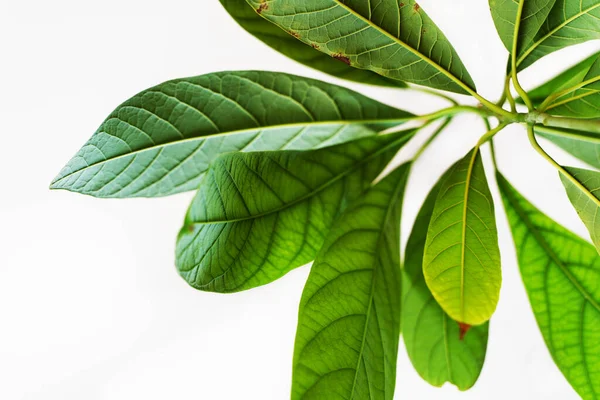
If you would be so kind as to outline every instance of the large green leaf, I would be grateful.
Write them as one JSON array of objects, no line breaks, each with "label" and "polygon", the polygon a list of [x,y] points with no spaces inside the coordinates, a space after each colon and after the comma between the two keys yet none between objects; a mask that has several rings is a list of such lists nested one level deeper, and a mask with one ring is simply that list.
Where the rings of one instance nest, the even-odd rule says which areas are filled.
[{"label": "large green leaf", "polygon": [[[550,12],[556,0],[521,0],[523,3],[522,13],[519,23],[519,37],[517,42],[519,53],[531,43]],[[520,1],[518,0],[489,0],[490,9],[496,28],[503,43],[510,53],[512,51],[515,29]]]},{"label": "large green leaf", "polygon": [[202,176],[214,158],[223,153],[238,151],[257,151],[287,149],[312,149],[342,142],[371,134],[363,125],[379,130],[392,126],[411,114],[393,108],[341,87],[310,79],[281,73],[244,71],[215,73],[167,82],[138,94],[117,108],[101,126],[88,142],[65,167],[51,185],[52,189],[64,189],[100,197],[151,197],[168,195],[198,188]]},{"label": "large green leaf", "polygon": [[526,68],[539,59],[553,52],[568,46],[600,38],[600,0],[556,0],[550,13],[531,43],[527,45],[520,51],[517,62],[519,71]]},{"label": "large green leaf", "polygon": [[582,118],[600,118],[600,54],[596,54],[554,78],[545,84],[536,89],[531,92],[532,100],[536,106],[539,106],[546,98],[550,96],[549,101],[544,102],[543,111],[555,115]]},{"label": "large green leaf", "polygon": [[395,386],[397,353],[399,341],[401,316],[400,217],[405,186],[410,165],[406,163],[374,187],[347,210],[335,224],[313,266],[302,296],[294,356],[294,373],[291,400],[308,399],[351,400],[392,400]]},{"label": "large green leaf", "polygon": [[570,200],[577,212],[589,231],[592,241],[600,252],[600,196],[600,173],[593,171],[571,167],[563,167],[579,182],[580,186],[575,184],[561,173],[560,176],[561,180]]},{"label": "large green leaf", "polygon": [[423,273],[423,257],[428,228],[442,181],[440,180],[430,193],[417,216],[412,232],[407,244],[403,273],[403,288],[402,323],[404,340],[408,354],[415,369],[425,380],[435,386],[441,386],[446,382],[450,382],[462,390],[468,389],[474,385],[480,374],[485,359],[488,337],[489,323],[474,327],[462,338],[460,325],[450,318],[437,303],[426,284]]},{"label": "large green leaf", "polygon": [[600,169],[600,136],[596,134],[579,131],[560,128],[555,128],[543,127],[538,125],[534,128],[536,133],[552,142],[567,152],[587,163],[592,166]]},{"label": "large green leaf", "polygon": [[595,248],[542,213],[518,193],[501,174],[498,174],[498,181],[513,234],[521,273],[539,326],[553,359],[567,379],[583,399],[596,399],[600,397],[600,259]]},{"label": "large green leaf", "polygon": [[395,0],[366,1],[362,0],[247,0],[262,16],[311,46],[356,68],[369,70],[390,78],[460,93],[467,93],[466,89],[474,90],[475,86],[469,74],[451,45],[441,31],[425,13],[415,0],[406,0],[402,2]]},{"label": "large green leaf", "polygon": [[[539,106],[546,98],[556,93],[559,93],[580,84],[585,81],[593,64],[597,61],[600,56],[600,52],[594,54],[586,59],[574,65],[538,87],[528,92],[529,99],[531,99],[535,106]],[[519,97],[519,102],[522,103],[522,101]]]},{"label": "large green leaf", "polygon": [[267,45],[288,57],[305,65],[337,77],[360,83],[402,88],[407,86],[404,82],[383,77],[371,71],[356,69],[317,50],[296,39],[295,37],[259,16],[255,10],[244,0],[220,0],[222,5],[241,27]]},{"label": "large green leaf", "polygon": [[500,258],[493,200],[488,185],[479,149],[477,147],[454,165],[443,182],[434,209],[428,231],[423,263],[423,270],[427,284],[437,301],[452,319],[470,325],[480,325],[489,320],[495,310],[499,297],[501,282]]},{"label": "large green leaf", "polygon": [[383,136],[373,136],[327,148],[311,151],[287,151],[226,154],[215,160],[189,210],[177,243],[177,266],[181,274],[189,284],[200,290],[222,292],[234,292],[266,284],[313,260],[335,219],[346,205],[366,190],[404,143],[412,136],[414,131],[407,131]]}]

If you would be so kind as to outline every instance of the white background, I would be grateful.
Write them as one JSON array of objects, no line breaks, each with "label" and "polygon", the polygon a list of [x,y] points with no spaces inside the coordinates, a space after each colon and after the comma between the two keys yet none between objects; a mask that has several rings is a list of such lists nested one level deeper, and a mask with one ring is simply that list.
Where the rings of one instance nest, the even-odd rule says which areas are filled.
[{"label": "white background", "polygon": [[[165,80],[223,70],[258,69],[289,72],[336,82],[276,53],[240,29],[215,0],[115,0],[93,1],[59,0],[0,0],[0,399],[88,400],[175,399],[289,399],[292,354],[298,303],[309,268],[300,268],[270,286],[235,295],[226,296],[197,292],[187,286],[174,269],[174,242],[191,193],[160,199],[102,200],[66,192],[50,192],[47,188],[51,180],[115,106],[136,93]],[[502,208],[497,201],[504,279],[501,301],[493,321],[486,364],[477,386],[465,394],[449,386],[439,389],[428,386],[413,370],[402,347],[399,357],[397,399],[577,399],[550,359],[527,302]],[[499,97],[507,54],[495,32],[486,0],[422,0],[422,6],[451,39],[482,93],[493,101]],[[571,229],[585,236],[585,230],[570,206],[554,170],[529,148],[524,131],[515,125],[498,136],[500,168],[538,206]],[[422,200],[439,174],[472,146],[483,131],[483,125],[473,116],[460,117],[419,162],[416,175],[411,178],[403,224],[404,240]],[[355,89],[380,100],[414,112],[429,112],[445,106],[444,102],[425,95],[350,84]],[[522,80],[528,88],[588,54],[599,45],[593,43],[553,54],[527,71]],[[560,160],[574,161],[549,146]]]}]

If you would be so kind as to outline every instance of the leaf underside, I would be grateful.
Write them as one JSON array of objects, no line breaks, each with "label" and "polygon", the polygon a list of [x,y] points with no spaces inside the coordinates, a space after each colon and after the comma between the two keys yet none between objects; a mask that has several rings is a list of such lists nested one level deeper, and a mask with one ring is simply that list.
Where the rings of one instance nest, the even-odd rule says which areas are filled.
[{"label": "leaf underside", "polygon": [[219,0],[226,10],[242,28],[272,48],[286,56],[302,64],[333,76],[344,79],[365,84],[401,88],[408,87],[404,82],[383,77],[371,71],[353,68],[342,61],[331,57],[305,44],[275,25],[260,17],[254,9],[244,0]]},{"label": "leaf underside", "polygon": [[539,126],[535,126],[535,133],[550,141],[575,157],[583,161],[592,166],[600,169],[600,137],[597,135],[580,131],[557,128],[551,128]]},{"label": "leaf underside", "polygon": [[536,35],[533,41],[519,52],[518,65],[518,71],[523,70],[541,58],[553,52],[569,46],[592,40],[600,39],[600,1],[596,0],[557,0],[547,18]]},{"label": "leaf underside", "polygon": [[584,240],[562,227],[537,209],[518,193],[502,175],[498,173],[498,182],[513,235],[520,269],[536,319],[552,356],[557,365],[566,378],[583,399],[596,399],[600,397],[600,259],[594,247]]},{"label": "leaf underside", "polygon": [[157,197],[197,189],[203,176],[211,162],[220,154],[238,151],[260,151],[285,149],[304,150],[333,145],[370,134],[374,131],[364,129],[365,124],[375,130],[386,129],[411,114],[385,105],[345,88],[306,78],[281,73],[244,71],[215,73],[167,82],[138,94],[117,108],[86,144],[52,182],[52,189],[64,189],[99,197]]},{"label": "leaf underside", "polygon": [[274,281],[293,269],[306,264],[313,260],[340,211],[365,191],[415,131],[407,131],[383,136],[372,136],[335,146],[313,151],[287,151],[225,154],[214,162],[190,208],[177,242],[177,266],[180,273],[191,286],[204,291],[233,292],[248,289]]},{"label": "leaf underside", "polygon": [[467,94],[465,87],[475,90],[475,85],[454,49],[441,31],[425,13],[415,0],[382,0],[375,2],[366,2],[362,0],[246,0],[263,17],[272,22],[307,44],[354,67],[372,71],[389,78],[459,93]]},{"label": "leaf underside", "polygon": [[[524,48],[530,45],[550,12],[556,0],[524,0],[523,10],[519,24],[519,38],[517,43],[520,54]],[[503,43],[509,52],[512,52],[513,43],[515,28],[515,23],[517,19],[519,4],[519,0],[490,0],[489,5],[496,28]]]},{"label": "leaf underside", "polygon": [[493,201],[487,182],[479,149],[474,149],[454,165],[445,178],[436,201],[428,232],[423,263],[423,270],[427,284],[439,304],[452,319],[470,325],[481,325],[490,319],[497,305],[501,283],[500,259]]},{"label": "leaf underside", "polygon": [[395,386],[397,353],[400,333],[401,281],[400,260],[400,217],[405,186],[410,166],[406,163],[375,186],[347,209],[336,223],[315,261],[302,296],[295,347],[292,400],[307,399],[349,400],[354,399],[392,400]]},{"label": "leaf underside", "polygon": [[591,240],[600,252],[600,201],[599,197],[600,183],[600,173],[593,171],[572,167],[563,167],[587,190],[584,190],[573,183],[562,174],[559,174],[564,187],[571,202],[590,233]]},{"label": "leaf underside", "polygon": [[412,364],[422,378],[431,384],[440,387],[446,382],[454,384],[461,390],[467,390],[476,383],[484,363],[488,339],[489,323],[471,328],[461,341],[459,324],[448,316],[437,303],[426,284],[422,269],[424,249],[428,228],[442,181],[441,179],[429,194],[418,215],[408,242],[403,271],[403,284],[402,327],[405,345]]}]

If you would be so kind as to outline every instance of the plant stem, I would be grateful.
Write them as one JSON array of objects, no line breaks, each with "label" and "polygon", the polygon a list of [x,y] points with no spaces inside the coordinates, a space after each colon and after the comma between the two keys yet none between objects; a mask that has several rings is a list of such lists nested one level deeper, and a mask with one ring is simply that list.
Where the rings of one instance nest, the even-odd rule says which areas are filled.
[{"label": "plant stem", "polygon": [[584,131],[590,133],[600,133],[600,120],[594,120],[580,119],[552,116],[544,113],[532,112],[527,115],[526,120],[529,124],[541,124],[548,127],[564,128]]},{"label": "plant stem", "polygon": [[514,98],[511,93],[510,88],[511,75],[507,75],[506,80],[505,78],[504,97],[508,100],[512,113],[516,112],[516,103]]},{"label": "plant stem", "polygon": [[523,100],[530,111],[534,110],[533,104],[529,98],[525,90],[521,86],[518,80],[517,65],[518,40],[519,38],[520,24],[522,16],[525,0],[519,0],[518,8],[514,30],[512,51],[511,52],[511,71],[513,84],[517,92]]},{"label": "plant stem", "polygon": [[527,128],[528,132],[528,136],[531,144],[538,153],[544,158],[556,169],[589,198],[594,202],[600,207],[600,199],[596,198],[586,187],[563,167],[554,160],[539,144],[536,138],[533,125],[528,125]]},{"label": "plant stem", "polygon": [[477,147],[481,147],[481,146],[492,138],[507,126],[510,124],[508,123],[502,123],[497,126],[497,127],[490,130],[483,135],[479,140],[476,146]]},{"label": "plant stem", "polygon": [[413,157],[413,162],[415,162],[424,152],[429,146],[450,123],[452,121],[452,117],[450,117],[445,120],[433,133],[418,150]]}]

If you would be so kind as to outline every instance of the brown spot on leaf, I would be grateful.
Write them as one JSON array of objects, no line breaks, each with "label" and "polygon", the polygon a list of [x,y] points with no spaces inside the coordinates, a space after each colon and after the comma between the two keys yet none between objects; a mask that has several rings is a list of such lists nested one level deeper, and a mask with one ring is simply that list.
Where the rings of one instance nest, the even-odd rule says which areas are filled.
[{"label": "brown spot on leaf", "polygon": [[332,57],[339,61],[343,62],[348,65],[351,65],[351,62],[349,58],[341,54],[337,53],[338,54],[333,54]]},{"label": "brown spot on leaf", "polygon": [[417,3],[415,3],[413,7],[415,12],[418,12],[420,9],[420,5]]},{"label": "brown spot on leaf", "polygon": [[400,7],[404,7],[405,4],[401,2],[400,4],[399,2],[399,5]]},{"label": "brown spot on leaf", "polygon": [[269,6],[268,3],[264,2],[263,1],[257,10],[257,13],[260,14],[264,11],[267,10],[268,10]]},{"label": "brown spot on leaf", "polygon": [[464,323],[459,323],[460,335],[459,339],[462,341],[466,335],[468,331],[472,328],[472,326]]},{"label": "brown spot on leaf", "polygon": [[319,45],[318,45],[315,43],[311,43],[311,47],[313,47],[313,48],[318,50],[320,48]]},{"label": "brown spot on leaf", "polygon": [[289,34],[294,37],[297,38],[301,37],[300,36],[297,32],[291,31],[290,30]]}]

